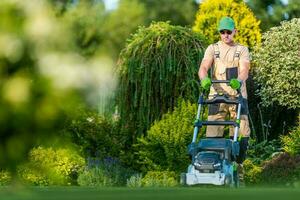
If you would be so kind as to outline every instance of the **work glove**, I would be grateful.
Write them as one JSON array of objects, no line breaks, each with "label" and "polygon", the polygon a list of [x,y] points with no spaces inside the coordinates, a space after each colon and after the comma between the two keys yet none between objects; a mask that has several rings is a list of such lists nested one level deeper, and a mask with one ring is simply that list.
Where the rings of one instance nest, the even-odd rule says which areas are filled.
[{"label": "work glove", "polygon": [[203,78],[201,81],[201,85],[203,89],[204,87],[204,90],[209,90],[212,83],[211,84],[211,79],[208,77]]},{"label": "work glove", "polygon": [[242,81],[238,79],[231,79],[229,84],[231,88],[235,90],[240,89],[242,85]]}]

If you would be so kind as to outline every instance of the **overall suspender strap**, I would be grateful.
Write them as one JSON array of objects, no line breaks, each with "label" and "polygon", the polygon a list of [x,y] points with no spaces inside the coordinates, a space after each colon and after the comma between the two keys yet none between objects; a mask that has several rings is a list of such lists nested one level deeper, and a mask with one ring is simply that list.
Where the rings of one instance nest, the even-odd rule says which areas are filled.
[{"label": "overall suspender strap", "polygon": [[215,43],[213,44],[214,50],[214,62],[212,66],[211,75],[211,79],[214,79],[214,76],[213,78],[215,71],[215,67],[214,67],[216,63],[216,61],[220,59],[220,54],[219,47],[217,43]]},{"label": "overall suspender strap", "polygon": [[220,59],[220,54],[219,47],[217,43],[215,43],[214,45],[213,43],[214,49],[214,58],[216,59]]},{"label": "overall suspender strap", "polygon": [[236,51],[234,55],[234,64],[237,68],[239,66],[239,62],[241,51],[241,46],[238,44],[237,43]]}]

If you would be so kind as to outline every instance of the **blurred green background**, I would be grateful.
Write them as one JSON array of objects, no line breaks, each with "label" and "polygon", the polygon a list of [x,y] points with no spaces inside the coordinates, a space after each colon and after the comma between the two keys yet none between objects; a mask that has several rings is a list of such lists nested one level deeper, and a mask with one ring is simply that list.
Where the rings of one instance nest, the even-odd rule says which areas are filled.
[{"label": "blurred green background", "polygon": [[[114,0],[0,0],[0,186],[20,183],[38,186],[60,185],[103,186],[126,186],[138,187],[148,185],[169,186],[178,184],[178,171],[177,161],[170,158],[177,157],[173,152],[179,145],[182,153],[191,139],[188,132],[192,126],[191,116],[182,113],[191,113],[191,103],[182,103],[182,99],[196,102],[199,89],[197,85],[197,70],[205,49],[211,39],[199,30],[193,33],[191,29],[196,23],[196,16],[202,14],[201,5],[213,5],[213,1],[175,0]],[[248,167],[248,184],[255,184],[272,174],[279,184],[299,187],[300,170],[299,152],[300,137],[299,120],[299,69],[299,56],[292,46],[297,49],[299,30],[300,3],[296,0],[269,0],[265,1],[253,0],[226,0],[240,5],[253,14],[259,25],[255,30],[258,35],[256,39],[249,37],[256,46],[250,47],[258,64],[254,68],[259,69],[259,64],[267,66],[266,71],[253,70],[249,81],[251,119],[252,123],[252,139]],[[270,46],[264,51],[260,51],[259,38],[262,34],[262,46],[268,46],[268,33],[278,35],[274,27],[282,25],[284,29],[277,31],[288,33],[280,37],[287,38],[293,34],[295,44],[288,47],[275,42],[270,42],[283,48],[277,51],[292,55],[282,63],[288,63],[291,68],[283,68],[294,76],[294,81],[289,87],[295,96],[292,101],[287,101],[284,95],[271,98],[268,92],[260,93],[262,85],[270,82],[267,75],[272,63],[260,63],[261,59],[271,60],[278,55],[264,55],[274,47]],[[167,119],[175,120],[177,125],[184,124],[182,137],[170,135],[173,126]],[[159,140],[162,133],[169,134],[170,138],[164,142]],[[272,155],[278,153],[288,152],[274,161]],[[253,29],[249,24],[244,24],[245,34]],[[153,160],[146,156],[156,150],[161,156],[152,155]],[[181,153],[178,159],[185,162],[189,158]],[[144,178],[148,171],[155,171],[153,177]],[[216,15],[212,14],[206,19],[216,22]],[[228,10],[220,6],[220,10],[225,13],[230,12],[230,5]],[[0,193],[9,200],[9,191]],[[289,167],[286,173],[281,173],[285,165]],[[237,10],[237,19],[244,18]],[[181,119],[174,118],[180,112]],[[223,1],[214,1],[218,6]],[[292,22],[281,25],[282,21]],[[285,65],[278,61],[277,66]],[[203,27],[210,26],[204,22]],[[165,157],[172,159],[166,162]]]}]

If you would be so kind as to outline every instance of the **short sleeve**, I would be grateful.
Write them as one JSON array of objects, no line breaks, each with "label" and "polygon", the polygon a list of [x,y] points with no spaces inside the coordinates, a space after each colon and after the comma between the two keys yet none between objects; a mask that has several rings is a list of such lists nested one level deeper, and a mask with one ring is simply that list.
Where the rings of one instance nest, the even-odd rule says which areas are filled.
[{"label": "short sleeve", "polygon": [[241,51],[240,57],[240,61],[246,61],[250,62],[251,60],[250,54],[248,48],[243,46],[243,47]]},{"label": "short sleeve", "polygon": [[213,45],[209,45],[205,52],[203,59],[203,60],[208,59],[213,59],[214,57],[214,49]]}]

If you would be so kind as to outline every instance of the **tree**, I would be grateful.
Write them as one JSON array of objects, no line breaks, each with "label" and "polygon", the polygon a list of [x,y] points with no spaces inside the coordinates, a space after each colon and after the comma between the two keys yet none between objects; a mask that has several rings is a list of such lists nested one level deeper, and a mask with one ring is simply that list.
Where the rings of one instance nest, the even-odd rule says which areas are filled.
[{"label": "tree", "polygon": [[0,2],[0,78],[1,82],[0,91],[0,165],[2,169],[7,168],[15,172],[17,165],[24,160],[29,149],[45,138],[49,140],[56,135],[62,129],[65,117],[72,114],[73,108],[85,103],[91,98],[91,94],[97,94],[102,92],[98,87],[105,84],[114,85],[112,80],[112,75],[109,70],[105,70],[106,74],[101,74],[103,65],[99,59],[90,59],[82,57],[76,50],[69,26],[56,17],[52,9],[46,2],[41,0],[23,1],[13,1],[5,0]]},{"label": "tree", "polygon": [[55,13],[59,15],[63,14],[71,8],[74,7],[76,7],[81,4],[98,5],[100,4],[104,6],[104,4],[103,0],[47,0],[47,2],[53,6],[55,11],[57,12]]},{"label": "tree", "polygon": [[284,10],[285,11],[284,16],[286,16],[285,20],[286,19],[287,20],[295,18],[299,18],[300,16],[300,5],[298,0],[289,0],[287,5],[286,6]]},{"label": "tree", "polygon": [[299,110],[298,106],[299,86],[297,86],[299,78],[298,68],[299,59],[297,46],[299,41],[299,32],[297,29],[299,23],[294,21],[295,22],[284,23],[280,26],[272,28],[267,32],[263,34],[263,40],[262,44],[255,47],[253,53],[253,59],[251,71],[251,76],[255,79],[249,82],[251,87],[247,87],[249,96],[249,107],[250,113],[258,141],[269,139],[278,139],[279,136],[287,132],[288,129],[296,125],[297,117]]},{"label": "tree", "polygon": [[108,13],[106,19],[103,24],[99,28],[103,28],[103,36],[105,40],[103,40],[103,45],[107,48],[112,50],[112,54],[114,58],[118,58],[120,51],[125,47],[126,41],[130,36],[132,34],[139,28],[137,27],[144,25],[145,17],[147,15],[144,6],[136,0],[125,1],[123,0],[119,4],[116,10],[114,10]]},{"label": "tree", "polygon": [[105,40],[105,35],[103,25],[106,19],[107,15],[105,8],[103,4],[96,4],[94,5],[83,1],[78,3],[74,8],[66,10],[59,18],[64,21],[65,25],[72,31],[69,36],[72,36],[71,40],[75,41],[75,46],[76,50],[82,55],[86,57],[92,57],[98,54],[101,50],[106,49],[103,44]]},{"label": "tree", "polygon": [[199,63],[203,56],[204,50],[206,43],[202,36],[193,32],[189,29],[178,26],[173,26],[168,23],[161,22],[151,24],[148,28],[142,27],[128,40],[126,47],[122,50],[118,64],[119,84],[119,88],[117,96],[117,104],[119,108],[123,128],[129,131],[133,141],[135,140],[138,135],[143,135],[153,122],[161,117],[163,113],[173,109],[176,104],[179,97],[183,97],[187,99],[196,100],[198,93],[197,74]]},{"label": "tree", "polygon": [[296,18],[289,21],[282,22],[280,26],[274,27],[267,32],[263,34],[263,41],[261,46],[256,46],[254,50],[253,58],[255,66],[254,69],[254,75],[259,87],[258,93],[262,100],[263,105],[267,106],[274,105],[272,104],[283,106],[286,108],[298,110],[298,114],[299,116],[300,101],[299,97],[300,91],[300,58],[299,54],[300,22],[300,18]]},{"label": "tree", "polygon": [[300,6],[298,0],[290,0],[285,3],[284,1],[278,0],[263,0],[265,1],[257,0],[250,0],[246,1],[247,5],[251,8],[255,15],[261,22],[260,26],[263,31],[265,31],[274,26],[276,26],[280,25],[280,22],[284,20],[289,20],[293,18],[300,17]]},{"label": "tree", "polygon": [[126,40],[133,33],[137,30],[139,26],[144,24],[145,16],[145,11],[143,5],[134,0],[132,1],[121,1],[115,10],[105,10],[104,4],[101,2],[87,3],[84,1],[80,1],[76,4],[65,11],[60,17],[65,20],[66,25],[69,25],[72,30],[72,36],[76,43],[77,50],[84,56],[92,57],[98,54],[106,54],[113,57],[116,60],[122,48],[124,48]]},{"label": "tree", "polygon": [[245,3],[240,0],[206,0],[201,3],[199,10],[196,16],[196,20],[194,25],[193,30],[202,34],[206,36],[211,42],[215,42],[219,40],[219,34],[217,29],[219,20],[224,16],[228,16],[233,18],[236,24],[237,29],[238,33],[235,38],[236,42],[240,43],[247,46],[251,48],[256,44],[259,44],[261,40],[261,35],[259,26],[259,22],[254,15],[251,10],[247,7]]},{"label": "tree", "polygon": [[74,4],[73,0],[47,0],[49,3],[50,4],[54,7],[58,14],[62,14],[63,13],[67,10],[70,5]]},{"label": "tree", "polygon": [[189,26],[192,24],[197,9],[197,5],[194,0],[187,0],[183,1],[173,0],[162,0],[158,1],[148,0],[138,0],[143,6],[144,4],[146,11],[147,9],[147,14],[145,15],[146,21],[145,20],[147,26],[153,21],[170,21],[170,24],[175,25]]}]

